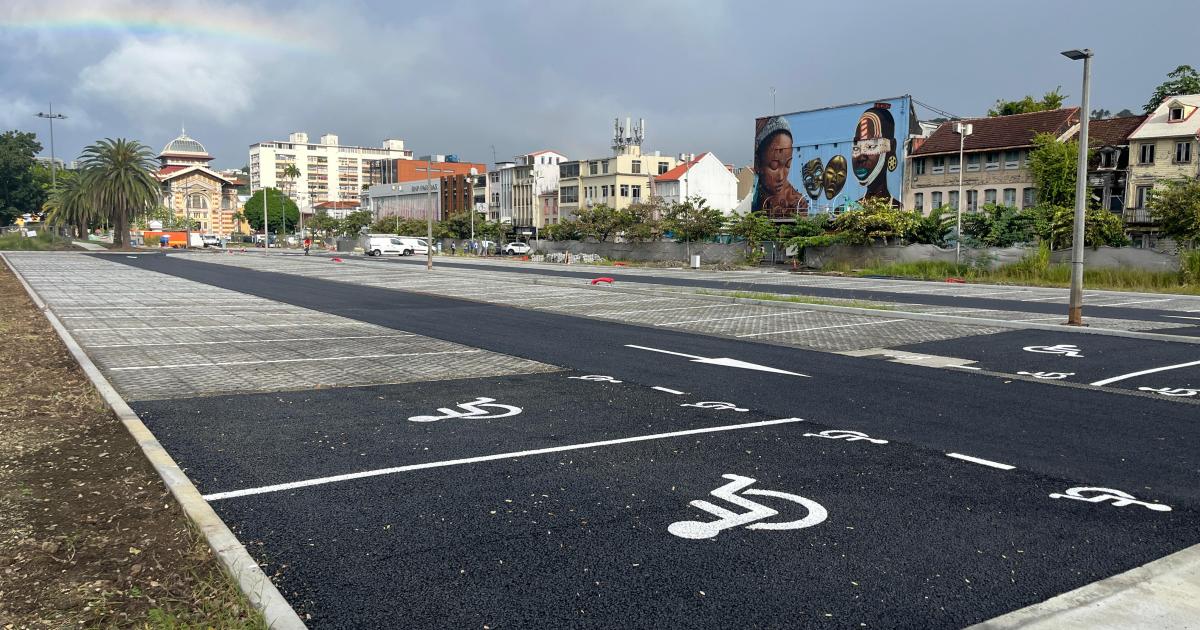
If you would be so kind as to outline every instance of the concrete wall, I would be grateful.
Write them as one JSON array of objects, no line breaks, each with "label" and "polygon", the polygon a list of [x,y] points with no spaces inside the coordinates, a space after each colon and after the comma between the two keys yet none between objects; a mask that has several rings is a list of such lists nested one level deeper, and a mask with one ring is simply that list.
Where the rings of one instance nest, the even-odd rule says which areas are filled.
[{"label": "concrete wall", "polygon": [[[804,249],[803,264],[808,267],[818,269],[849,264],[853,269],[899,263],[931,260],[955,262],[955,248],[941,248],[931,245],[918,244],[903,246],[865,246],[835,245],[824,247],[809,247]],[[1179,269],[1178,257],[1148,249],[1100,247],[1096,249],[1085,248],[1085,265],[1093,267],[1124,267],[1160,271],[1175,271]],[[964,262],[987,266],[992,269],[1019,261],[1023,257],[1034,252],[1035,248],[1012,247],[1008,248],[962,248],[962,258]],[[1051,261],[1055,263],[1067,263],[1070,259],[1070,250],[1052,252]]]},{"label": "concrete wall", "polygon": [[[535,251],[541,253],[564,252],[594,254],[613,260],[646,261],[687,261],[687,248],[685,244],[667,241],[632,243],[604,243],[573,241],[543,241],[538,242]],[[730,263],[742,261],[745,257],[745,247],[741,244],[732,245],[713,243],[691,243],[691,254],[700,254],[702,263]]]}]

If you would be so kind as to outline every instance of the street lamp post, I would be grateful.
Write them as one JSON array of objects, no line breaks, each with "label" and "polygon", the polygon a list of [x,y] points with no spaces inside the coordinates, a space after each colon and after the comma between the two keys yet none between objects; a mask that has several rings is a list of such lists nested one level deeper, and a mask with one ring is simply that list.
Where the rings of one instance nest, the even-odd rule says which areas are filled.
[{"label": "street lamp post", "polygon": [[1067,325],[1082,326],[1083,275],[1086,198],[1085,199],[1088,148],[1089,99],[1090,93],[1091,61],[1094,54],[1091,49],[1065,51],[1061,54],[1070,59],[1083,61],[1083,77],[1080,116],[1079,146],[1072,248],[1070,297]]},{"label": "street lamp post", "polygon": [[52,183],[52,190],[56,188],[56,169],[54,143],[53,124],[54,120],[62,120],[68,118],[61,114],[54,114],[52,104],[50,102],[48,112],[39,112],[36,116],[44,119],[48,119],[50,132],[51,165]]},{"label": "street lamp post", "polygon": [[427,162],[425,170],[427,174],[427,208],[426,212],[427,216],[427,257],[426,266],[427,270],[432,270],[433,266],[432,250],[433,246],[432,240],[433,214],[432,195],[431,174],[433,161],[431,156]]},{"label": "street lamp post", "polygon": [[965,169],[964,156],[964,149],[965,137],[973,134],[973,125],[959,122],[955,126],[955,130],[960,136],[959,166],[958,201],[956,205],[956,265],[961,265],[961,230],[962,206],[965,202],[963,187],[963,177]]}]

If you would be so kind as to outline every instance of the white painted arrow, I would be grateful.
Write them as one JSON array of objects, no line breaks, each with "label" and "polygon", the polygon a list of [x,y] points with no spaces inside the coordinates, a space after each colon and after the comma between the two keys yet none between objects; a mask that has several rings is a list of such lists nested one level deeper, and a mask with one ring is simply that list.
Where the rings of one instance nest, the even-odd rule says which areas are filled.
[{"label": "white painted arrow", "polygon": [[793,372],[725,357],[719,358],[711,358],[630,344],[626,344],[627,347],[688,358],[693,362],[739,368],[804,377],[808,379],[809,375]]}]

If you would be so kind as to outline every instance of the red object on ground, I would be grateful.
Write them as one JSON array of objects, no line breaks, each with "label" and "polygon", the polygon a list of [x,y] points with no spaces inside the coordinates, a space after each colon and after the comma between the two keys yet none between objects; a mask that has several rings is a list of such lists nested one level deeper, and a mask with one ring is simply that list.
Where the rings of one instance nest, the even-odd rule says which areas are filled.
[{"label": "red object on ground", "polygon": [[606,283],[611,284],[613,283],[613,279],[609,277],[600,277],[592,280],[591,281],[592,286],[602,282]]},{"label": "red object on ground", "polygon": [[949,277],[944,280],[948,283],[961,283],[959,284],[965,283],[965,280],[955,277]]},{"label": "red object on ground", "polygon": [[333,263],[334,262],[344,262],[343,259],[336,257],[335,257],[331,259]]},{"label": "red object on ground", "polygon": [[620,266],[622,267],[627,266],[627,263],[621,262],[615,262],[614,261],[613,266]]}]

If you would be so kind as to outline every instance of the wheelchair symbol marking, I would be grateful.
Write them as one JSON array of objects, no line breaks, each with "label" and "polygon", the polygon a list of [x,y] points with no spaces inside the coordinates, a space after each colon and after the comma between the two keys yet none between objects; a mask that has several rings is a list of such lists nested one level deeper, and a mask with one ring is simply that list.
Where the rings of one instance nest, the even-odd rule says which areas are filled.
[{"label": "wheelchair symbol marking", "polygon": [[866,434],[858,431],[832,429],[814,433],[804,433],[803,437],[816,437],[830,439],[839,439],[847,441],[867,441],[873,444],[888,444],[887,440],[871,438]]},{"label": "wheelchair symbol marking", "polygon": [[1067,357],[1078,358],[1082,358],[1081,349],[1074,345],[1064,344],[1049,346],[1027,346],[1022,349],[1028,352],[1050,354],[1060,354]]},{"label": "wheelchair symbol marking", "polygon": [[[755,483],[755,479],[734,474],[721,475],[730,482],[712,491],[711,495],[746,510],[740,514],[704,500],[693,500],[688,504],[714,515],[718,520],[707,522],[690,520],[671,523],[668,527],[668,532],[678,537],[695,540],[713,538],[723,530],[746,525],[745,529],[764,530],[785,530],[807,528],[819,524],[828,518],[828,513],[824,507],[812,500],[793,494],[770,490],[745,489]],[[766,523],[758,522],[778,515],[779,511],[738,495],[739,490],[742,495],[765,496],[786,500],[804,507],[808,514],[804,518],[791,521]]]},{"label": "wheelchair symbol marking", "polygon": [[[460,411],[450,408],[440,408],[436,410],[444,415],[439,416],[427,415],[410,416],[408,420],[414,422],[429,422],[457,418],[492,419],[513,416],[519,414],[524,410],[518,407],[502,404],[496,404],[495,399],[486,397],[479,397],[473,401],[456,404],[464,411]],[[484,407],[503,411],[501,413],[490,412]]]},{"label": "wheelchair symbol marking", "polygon": [[1031,376],[1038,379],[1053,380],[1061,380],[1073,375],[1076,373],[1056,372],[1036,372],[1018,371],[1017,374],[1022,375]]},{"label": "wheelchair symbol marking", "polygon": [[748,408],[741,408],[732,403],[720,401],[702,401],[702,402],[686,404],[682,404],[679,406],[724,410],[731,410],[739,412],[747,412]]},{"label": "wheelchair symbol marking", "polygon": [[1154,511],[1168,512],[1172,510],[1170,506],[1157,503],[1151,503],[1137,500],[1131,495],[1125,492],[1109,488],[1097,487],[1075,487],[1067,490],[1063,493],[1053,493],[1048,496],[1054,499],[1064,498],[1092,503],[1100,503],[1111,500],[1113,506],[1118,507],[1133,505],[1139,505]]},{"label": "wheelchair symbol marking", "polygon": [[618,384],[624,381],[617,380],[610,376],[602,375],[585,375],[583,376],[577,376],[567,377],[570,379],[589,381],[614,383]]}]

